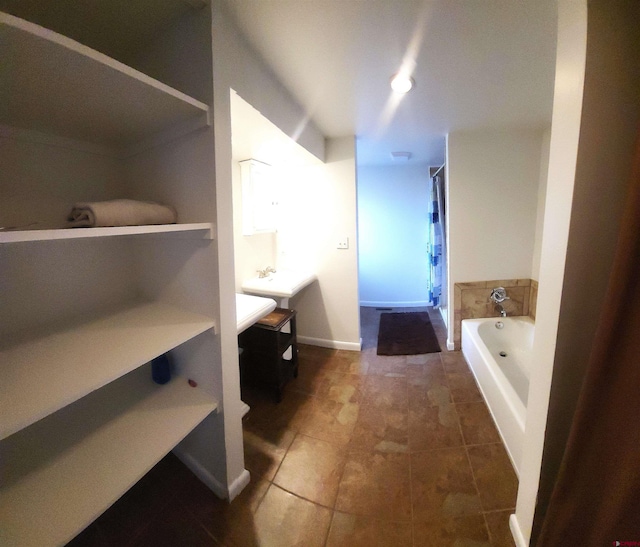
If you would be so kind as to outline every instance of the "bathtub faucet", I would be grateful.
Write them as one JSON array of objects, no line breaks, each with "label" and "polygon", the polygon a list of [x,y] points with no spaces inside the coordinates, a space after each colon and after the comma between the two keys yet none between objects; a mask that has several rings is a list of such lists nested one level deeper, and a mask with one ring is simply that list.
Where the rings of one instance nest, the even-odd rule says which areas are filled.
[{"label": "bathtub faucet", "polygon": [[501,317],[507,317],[507,313],[503,306],[499,303],[496,303],[495,308],[496,311],[499,311]]},{"label": "bathtub faucet", "polygon": [[490,299],[495,305],[494,309],[499,312],[501,317],[506,317],[507,313],[503,307],[502,302],[511,299],[507,296],[505,287],[497,287],[492,289],[490,295]]}]

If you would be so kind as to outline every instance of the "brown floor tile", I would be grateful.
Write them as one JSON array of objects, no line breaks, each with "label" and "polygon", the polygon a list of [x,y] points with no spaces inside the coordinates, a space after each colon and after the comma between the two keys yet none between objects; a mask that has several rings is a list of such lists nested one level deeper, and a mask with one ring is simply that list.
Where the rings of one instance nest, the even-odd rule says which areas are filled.
[{"label": "brown floor tile", "polygon": [[177,495],[180,501],[204,528],[221,543],[226,545],[230,541],[237,529],[241,529],[252,522],[253,515],[262,501],[271,483],[256,477],[252,477],[250,482],[236,498],[230,503],[226,500],[219,499],[213,492],[193,475],[185,481]]},{"label": "brown floor tile", "polygon": [[383,311],[370,307],[360,307],[360,315],[361,333],[363,349],[374,348],[377,346],[377,337],[379,329],[380,316]]},{"label": "brown floor tile", "polygon": [[446,519],[438,521],[426,522],[414,522],[413,526],[414,534],[414,545],[422,547],[490,547],[489,538],[482,514],[463,517]]},{"label": "brown floor tile", "polygon": [[389,522],[382,520],[348,514],[336,511],[334,513],[327,543],[327,547],[412,547],[412,533],[411,524],[407,522]]},{"label": "brown floor tile", "polygon": [[337,372],[349,374],[366,374],[369,365],[362,357],[361,352],[338,350],[335,355],[327,365],[327,370],[331,370]]},{"label": "brown floor tile", "polygon": [[496,428],[488,408],[484,402],[479,402],[475,403],[459,403],[455,405],[460,418],[460,422],[465,443],[470,445],[477,444],[484,444],[501,442],[500,436]]},{"label": "brown floor tile", "polygon": [[225,545],[231,544],[237,547],[278,546],[324,546],[331,521],[331,510],[303,499],[283,490],[277,486],[271,485],[258,509],[251,519],[245,520],[243,528],[235,530],[231,538]]},{"label": "brown floor tile", "polygon": [[406,378],[396,378],[381,376],[367,376],[365,383],[365,390],[362,404],[373,406],[380,408],[391,408],[404,409],[408,408],[408,384]]},{"label": "brown floor tile", "polygon": [[328,362],[335,355],[337,350],[330,348],[326,348],[303,344],[298,344],[298,354],[299,362],[304,363],[312,363],[318,366],[322,366]]},{"label": "brown floor tile", "polygon": [[65,545],[67,547],[109,547],[109,544],[105,536],[100,527],[99,523],[95,522],[90,525],[71,541]]},{"label": "brown floor tile", "polygon": [[272,402],[267,406],[257,409],[251,408],[246,418],[248,422],[253,422],[262,429],[274,432],[282,432],[287,429],[295,432],[306,419],[316,400],[314,397],[291,390],[285,390],[282,401],[279,403]]},{"label": "brown floor tile", "polygon": [[144,532],[149,522],[169,503],[171,498],[166,495],[166,491],[175,491],[181,487],[184,481],[195,477],[173,454],[169,454],[154,467],[101,516],[99,524],[100,536],[110,545],[123,545],[133,541]]},{"label": "brown floor tile", "polygon": [[471,372],[467,363],[461,351],[450,351],[452,352],[442,353],[442,361],[444,368],[447,373],[469,373]]},{"label": "brown floor tile", "polygon": [[366,375],[376,375],[392,377],[402,377],[406,375],[407,369],[407,360],[406,356],[379,356],[376,352],[376,348],[370,348],[362,351],[362,359],[367,365]]},{"label": "brown floor tile", "polygon": [[[434,326],[434,331],[440,347],[441,349],[441,353],[447,352],[447,330],[444,324],[440,325],[435,324],[432,318],[432,323]],[[440,317],[440,321],[442,320]]]},{"label": "brown floor tile", "polygon": [[370,406],[361,406],[358,418],[348,448],[354,450],[389,452],[408,452],[408,411],[394,408],[378,408]]},{"label": "brown floor tile", "polygon": [[447,377],[453,400],[457,403],[464,402],[475,402],[484,401],[478,388],[472,373],[452,373],[447,375]]},{"label": "brown floor tile", "polygon": [[316,398],[304,419],[298,422],[298,428],[300,433],[338,445],[343,446],[349,442],[358,417],[360,405],[356,403],[341,403],[325,399]]},{"label": "brown floor tile", "polygon": [[435,521],[450,518],[471,515],[480,513],[482,509],[477,490],[474,483],[472,471],[464,448],[460,447],[411,454],[411,469],[413,516],[414,522],[423,521]]},{"label": "brown floor tile", "polygon": [[455,405],[450,404],[430,407],[424,407],[418,410],[409,409],[409,445],[411,452],[430,450],[463,445],[463,439],[461,434]]},{"label": "brown floor tile", "polygon": [[175,499],[149,523],[144,532],[132,543],[132,547],[175,547],[176,545],[192,547],[216,547],[220,545],[190,513]]},{"label": "brown floor tile", "polygon": [[467,447],[471,464],[474,474],[484,510],[489,511],[515,508],[518,485],[517,478],[505,449],[502,444],[496,444]]},{"label": "brown floor tile", "polygon": [[411,367],[407,377],[408,385],[409,408],[416,409],[421,409],[430,406],[434,406],[448,404],[452,402],[448,381],[446,376],[440,367],[422,366],[424,367]]},{"label": "brown floor tile", "polygon": [[346,451],[326,442],[299,434],[289,449],[274,480],[275,484],[299,496],[320,504],[330,507],[334,505],[346,458]]},{"label": "brown floor tile", "polygon": [[272,480],[285,455],[295,436],[295,432],[285,429],[275,432],[267,428],[256,426],[249,422],[243,427],[245,466],[251,473],[253,477],[261,477],[267,480]]},{"label": "brown floor tile", "polygon": [[301,362],[299,365],[298,377],[292,380],[287,387],[295,391],[310,395],[315,395],[320,385],[323,381],[325,377],[325,372],[323,367],[310,363]]},{"label": "brown floor tile", "polygon": [[361,401],[363,388],[363,379],[360,375],[349,374],[338,372],[329,372],[325,373],[316,393],[317,397],[326,399],[341,403],[357,403]]},{"label": "brown floor tile", "polygon": [[[425,546],[487,547],[490,536],[493,547],[514,547],[507,521],[515,503],[517,480],[461,353],[445,351],[446,332],[438,310],[428,309],[443,353],[406,356],[376,356],[379,316],[384,310],[361,308],[363,353],[299,345],[300,375],[286,386],[282,403],[275,404],[272,392],[243,386],[242,399],[252,408],[243,420],[246,466],[251,472],[251,482],[232,503],[219,499],[171,453],[71,544],[75,547],[106,547],[110,545],[217,545],[232,547],[308,545]],[[463,442],[461,427],[468,447],[434,448]]]},{"label": "brown floor tile", "polygon": [[340,511],[353,514],[397,521],[411,521],[410,477],[409,454],[385,454],[366,452],[351,452],[348,457],[343,476],[340,484],[335,508]]},{"label": "brown floor tile", "polygon": [[431,354],[408,355],[406,358],[408,367],[411,368],[415,366],[425,366],[429,368],[436,368],[439,370],[442,368],[441,353],[429,353]]},{"label": "brown floor tile", "polygon": [[509,526],[509,520],[510,516],[513,512],[513,510],[507,510],[509,511],[504,511],[485,513],[485,517],[488,527],[491,539],[491,545],[494,547],[515,547],[515,543]]},{"label": "brown floor tile", "polygon": [[245,415],[243,421],[256,416],[261,415],[271,411],[275,403],[274,402],[273,392],[254,385],[247,386],[243,385],[241,387],[241,400],[249,406],[251,411],[250,415]]}]

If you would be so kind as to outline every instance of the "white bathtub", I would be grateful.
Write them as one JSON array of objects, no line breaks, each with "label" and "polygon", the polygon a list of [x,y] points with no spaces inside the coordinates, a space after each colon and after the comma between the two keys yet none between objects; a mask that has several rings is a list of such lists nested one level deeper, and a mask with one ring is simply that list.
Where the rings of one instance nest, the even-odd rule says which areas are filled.
[{"label": "white bathtub", "polygon": [[470,319],[462,320],[462,351],[478,383],[484,398],[492,414],[515,469],[518,474],[521,461],[530,373],[531,355],[535,327],[533,321],[528,317],[508,317],[504,318]]}]

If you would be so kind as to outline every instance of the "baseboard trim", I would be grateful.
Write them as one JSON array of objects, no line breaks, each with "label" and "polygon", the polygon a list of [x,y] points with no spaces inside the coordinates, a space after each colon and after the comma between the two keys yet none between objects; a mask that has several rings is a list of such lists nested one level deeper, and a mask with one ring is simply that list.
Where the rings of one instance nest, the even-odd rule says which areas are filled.
[{"label": "baseboard trim", "polygon": [[240,401],[241,415],[243,418],[250,410],[250,409],[249,405],[242,401]]},{"label": "baseboard trim", "polygon": [[516,547],[528,547],[528,544],[525,540],[520,528],[519,523],[515,514],[511,514],[509,519],[509,523],[510,529],[516,545]]},{"label": "baseboard trim", "polygon": [[183,464],[187,467],[220,499],[229,499],[229,492],[225,486],[219,481],[205,468],[197,461],[193,457],[176,447],[173,452]]},{"label": "baseboard trim", "polygon": [[241,473],[231,484],[229,488],[229,502],[233,501],[242,491],[250,482],[250,474],[248,470],[244,469]]},{"label": "baseboard trim", "polygon": [[429,301],[417,301],[401,302],[393,301],[395,302],[377,301],[360,301],[358,305],[365,307],[392,307],[390,308],[399,307],[427,307],[430,305]]},{"label": "baseboard trim", "polygon": [[439,311],[445,326],[448,324],[448,312],[447,308],[441,307],[437,309],[439,310]]},{"label": "baseboard trim", "polygon": [[299,343],[334,349],[337,349],[353,351],[361,351],[362,343],[362,339],[358,342],[350,342],[331,340],[297,335],[297,340]]}]

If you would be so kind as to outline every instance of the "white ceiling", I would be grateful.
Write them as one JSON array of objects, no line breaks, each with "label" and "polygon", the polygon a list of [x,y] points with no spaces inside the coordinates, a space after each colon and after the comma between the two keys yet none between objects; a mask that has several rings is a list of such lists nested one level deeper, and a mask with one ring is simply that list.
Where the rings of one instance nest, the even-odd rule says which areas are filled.
[{"label": "white ceiling", "polygon": [[[411,163],[442,164],[444,157],[444,136],[452,131],[514,126],[546,126],[550,124],[553,86],[556,32],[556,0],[223,0],[242,33],[320,128],[329,137],[357,135],[359,164],[391,164],[391,151],[411,151]],[[96,0],[44,2],[40,0],[0,0],[0,9],[47,26],[117,58],[125,58],[128,51],[136,49],[190,9],[205,6],[209,0]],[[388,78],[404,63],[415,64],[413,75],[417,87],[394,106]]]},{"label": "white ceiling", "polygon": [[279,167],[297,165],[312,165],[320,163],[316,157],[295,142],[265,117],[256,109],[239,96],[235,91],[231,91],[230,97],[232,147],[232,159],[233,163],[249,159],[256,159],[270,165]]},{"label": "white ceiling", "polygon": [[[545,126],[550,124],[553,86],[556,33],[556,1],[550,0],[225,0],[230,13],[245,36],[294,96],[307,110],[322,132],[329,137],[358,135],[358,163],[363,164],[391,163],[391,151],[411,151],[411,162],[438,165],[444,161],[444,136],[451,131],[484,129],[488,127]],[[414,64],[415,89],[393,105],[388,79],[403,63]]]}]

